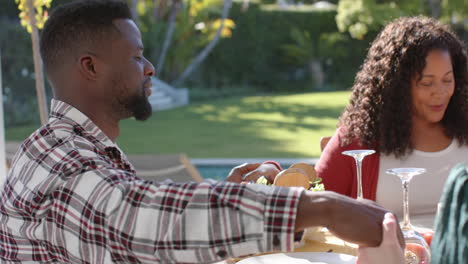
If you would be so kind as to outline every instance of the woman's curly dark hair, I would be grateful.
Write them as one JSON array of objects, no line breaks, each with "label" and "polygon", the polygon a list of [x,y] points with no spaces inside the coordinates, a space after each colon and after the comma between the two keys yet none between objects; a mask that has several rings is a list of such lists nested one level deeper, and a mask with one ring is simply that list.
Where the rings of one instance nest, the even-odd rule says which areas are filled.
[{"label": "woman's curly dark hair", "polygon": [[412,123],[411,79],[415,76],[421,76],[426,65],[425,60],[428,53],[434,49],[442,49],[450,53],[455,81],[455,89],[442,121],[447,135],[456,138],[462,145],[468,145],[468,80],[466,48],[463,43],[448,27],[433,19],[424,17],[408,17],[396,19],[386,26],[372,43],[365,60],[355,79],[350,102],[340,118],[338,126],[346,128],[341,144],[346,145],[357,139],[363,146],[376,147],[381,153],[394,155],[400,157],[412,151],[412,144],[410,139]]}]

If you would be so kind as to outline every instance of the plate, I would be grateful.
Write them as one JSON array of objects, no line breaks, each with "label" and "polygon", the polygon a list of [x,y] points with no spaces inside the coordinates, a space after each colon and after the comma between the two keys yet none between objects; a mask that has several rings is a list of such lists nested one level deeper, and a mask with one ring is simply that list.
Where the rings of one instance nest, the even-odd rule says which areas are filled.
[{"label": "plate", "polygon": [[351,255],[335,253],[321,252],[295,252],[293,253],[281,253],[264,255],[247,258],[236,263],[239,264],[309,264],[313,263],[318,264],[352,264],[356,263],[356,257]]}]

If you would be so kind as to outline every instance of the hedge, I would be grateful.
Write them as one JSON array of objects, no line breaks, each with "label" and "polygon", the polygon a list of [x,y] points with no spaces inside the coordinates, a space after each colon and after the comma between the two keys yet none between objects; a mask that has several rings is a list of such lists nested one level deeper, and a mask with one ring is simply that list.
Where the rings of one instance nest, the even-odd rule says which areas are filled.
[{"label": "hedge", "polygon": [[[356,72],[364,57],[369,41],[376,35],[368,34],[368,39],[359,41],[352,39],[345,34],[338,33],[335,20],[336,10],[318,10],[306,5],[290,10],[283,10],[274,5],[265,5],[253,0],[246,12],[242,11],[242,0],[235,0],[229,16],[237,23],[232,38],[221,39],[213,51],[185,85],[194,88],[193,92],[200,98],[205,98],[204,91],[211,97],[247,94],[251,91],[265,91],[294,92],[299,90],[322,89],[345,89],[351,86]],[[36,102],[30,38],[25,29],[21,27],[15,13],[16,6],[7,0],[0,1],[7,4],[0,14],[0,46],[2,57],[6,125],[16,125],[24,123],[38,122],[36,110]],[[286,55],[282,45],[294,43],[291,33],[293,29],[310,33],[312,46],[318,47],[318,57],[325,74],[325,87],[316,87],[307,72],[307,66],[291,62]],[[332,45],[326,44],[322,38],[327,33],[338,34],[341,39]],[[155,44],[154,39],[147,38],[144,33],[144,41],[149,41],[146,46],[151,59],[151,50]],[[54,7],[68,0],[53,0]],[[51,96],[50,87],[47,87],[47,96]]]},{"label": "hedge", "polygon": [[[335,20],[336,10],[318,10],[307,7],[290,10],[283,10],[267,5],[260,5],[256,3],[251,3],[247,11],[243,13],[240,2],[234,2],[229,16],[237,23],[232,38],[222,40],[204,63],[196,79],[211,87],[235,86],[242,85],[259,87],[265,90],[294,89],[290,87],[323,89],[325,87],[310,87],[310,80],[307,75],[297,76],[302,67],[287,62],[282,45],[294,43],[290,33],[294,28],[310,33],[312,45],[321,44],[320,36],[324,33],[334,33],[338,31]],[[352,83],[355,74],[362,61],[368,45],[367,41],[355,41],[343,34],[344,39],[333,47],[329,47],[327,51],[321,50],[321,60],[325,73],[327,86],[342,89],[349,87]]]}]

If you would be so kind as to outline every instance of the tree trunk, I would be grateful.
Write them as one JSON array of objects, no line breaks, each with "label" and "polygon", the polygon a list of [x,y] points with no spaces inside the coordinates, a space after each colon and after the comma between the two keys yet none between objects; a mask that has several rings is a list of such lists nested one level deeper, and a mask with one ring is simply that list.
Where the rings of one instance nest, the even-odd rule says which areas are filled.
[{"label": "tree trunk", "polygon": [[243,0],[242,3],[241,11],[244,12],[246,12],[248,10],[250,1],[248,0]]},{"label": "tree trunk", "polygon": [[432,17],[436,19],[439,19],[441,15],[441,0],[426,0],[427,3],[430,9],[431,18]]},{"label": "tree trunk", "polygon": [[316,87],[316,89],[320,89],[319,90],[323,88],[325,74],[324,74],[322,65],[320,61],[321,60],[313,59],[308,63],[309,69],[309,71],[313,79],[313,81]]},{"label": "tree trunk", "polygon": [[165,14],[166,9],[169,0],[155,0],[155,4],[157,4],[157,16],[158,20],[161,19],[163,19],[163,17]]},{"label": "tree trunk", "polygon": [[3,103],[3,96],[2,81],[2,77],[1,56],[1,52],[0,54],[0,177],[0,186],[4,184],[3,183],[6,178],[7,169],[6,165],[7,159],[6,161],[5,134],[4,118]]},{"label": "tree trunk", "polygon": [[209,54],[213,49],[220,39],[222,30],[224,27],[225,20],[227,17],[232,4],[232,0],[224,0],[224,4],[223,9],[221,20],[221,24],[216,33],[214,37],[208,44],[195,58],[186,68],[180,76],[180,77],[173,82],[174,86],[176,86],[184,82],[189,76],[203,61]]},{"label": "tree trunk", "polygon": [[156,24],[159,20],[159,6],[160,0],[154,0],[153,3],[153,7],[152,12],[154,21]]},{"label": "tree trunk", "polygon": [[138,18],[137,6],[138,0],[129,0],[131,1],[130,5],[130,9],[132,18],[136,23]]},{"label": "tree trunk", "polygon": [[42,67],[42,63],[39,52],[39,36],[37,27],[36,22],[34,5],[32,0],[28,0],[28,10],[29,14],[28,15],[30,19],[32,31],[31,35],[33,52],[34,64],[35,75],[36,89],[38,100],[38,105],[41,123],[43,126],[47,121],[48,115],[45,90],[44,85],[43,71]]},{"label": "tree trunk", "polygon": [[176,17],[180,10],[181,10],[181,6],[182,4],[180,0],[173,0],[170,12],[169,23],[166,33],[163,45],[158,61],[156,70],[160,72],[161,72],[164,65],[166,56],[168,51],[168,49],[172,41],[173,34],[175,30],[176,21]]}]

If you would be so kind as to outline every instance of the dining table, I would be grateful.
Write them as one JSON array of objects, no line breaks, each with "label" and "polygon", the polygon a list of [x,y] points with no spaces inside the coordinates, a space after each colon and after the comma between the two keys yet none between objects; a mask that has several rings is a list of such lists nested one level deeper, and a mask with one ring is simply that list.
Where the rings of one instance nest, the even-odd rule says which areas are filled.
[{"label": "dining table", "polygon": [[[295,242],[295,247],[294,252],[300,253],[307,252],[337,253],[349,255],[356,256],[357,254],[358,245],[353,243],[347,242],[335,236],[329,232],[325,227],[319,227],[315,228],[306,229],[304,233],[303,238],[299,241]],[[238,258],[228,259],[215,264],[234,264],[239,262],[250,257],[244,258]],[[273,254],[277,254],[282,252],[269,252],[267,253],[262,253],[255,256],[258,256]]]},{"label": "dining table", "polygon": [[[325,227],[317,227],[306,229],[301,240],[296,242],[294,251],[288,255],[295,256],[294,254],[303,256],[299,254],[310,252],[310,254],[315,254],[319,252],[324,253],[330,253],[339,254],[343,256],[350,256],[357,257],[358,245],[350,242],[345,241],[335,236]],[[421,216],[412,216],[411,221],[416,230],[422,233],[433,229],[434,221],[434,215],[423,215]],[[247,261],[250,258],[255,258],[259,256],[271,255],[277,258],[282,257],[279,253],[289,254],[284,252],[269,252],[267,253],[263,253],[243,258],[233,258],[218,262],[215,264],[236,264],[251,263]],[[322,263],[337,263],[335,262],[319,262]],[[253,263],[265,263],[261,261],[254,262]],[[344,261],[341,263],[349,263],[348,261]],[[314,262],[302,262],[305,263],[316,263]]]}]

